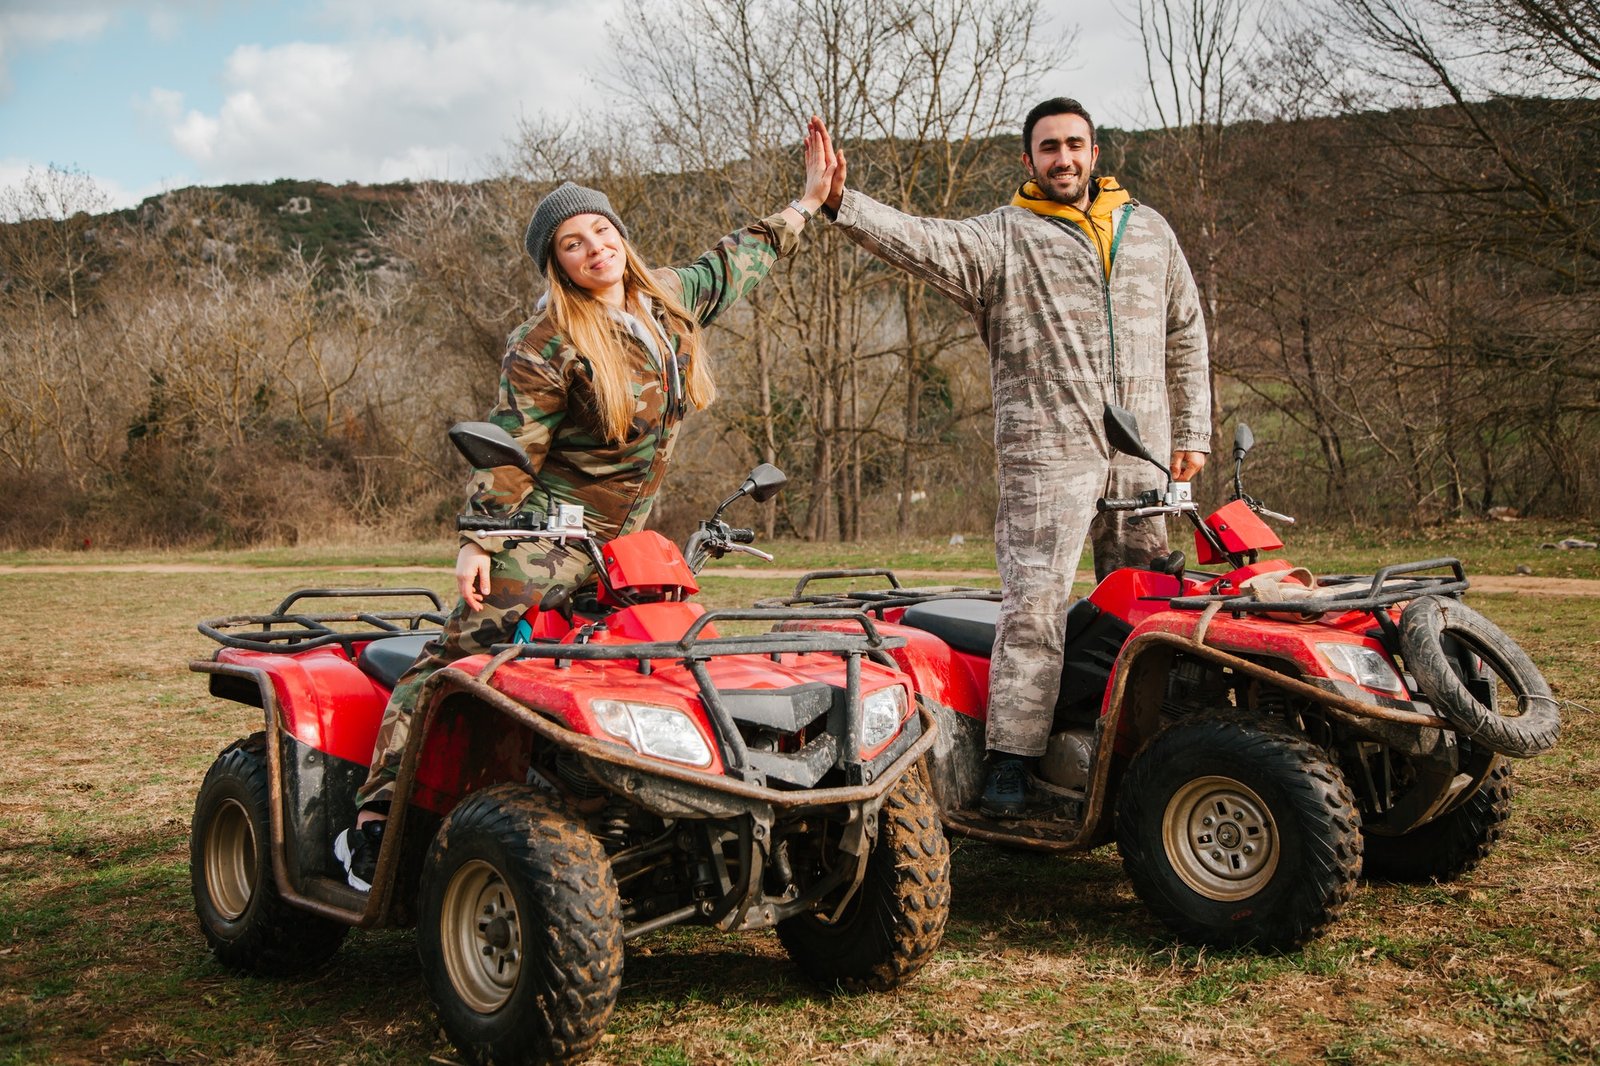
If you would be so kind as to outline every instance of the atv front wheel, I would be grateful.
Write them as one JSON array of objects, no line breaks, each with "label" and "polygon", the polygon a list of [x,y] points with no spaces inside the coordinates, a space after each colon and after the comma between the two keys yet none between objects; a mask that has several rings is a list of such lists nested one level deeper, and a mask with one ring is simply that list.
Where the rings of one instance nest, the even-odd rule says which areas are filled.
[{"label": "atv front wheel", "polygon": [[583,826],[523,787],[497,786],[469,796],[444,821],[429,851],[420,889],[418,944],[424,982],[446,1032],[470,1063],[575,1063],[596,1046],[612,1014],[619,988],[624,957],[618,888],[603,850]]},{"label": "atv front wheel", "polygon": [[1186,939],[1213,945],[1292,949],[1308,941],[1336,916],[1351,892],[1361,867],[1360,815],[1341,774],[1318,747],[1275,721],[1225,712],[1180,720],[1156,736],[1135,758],[1121,785],[1117,809],[1117,840],[1126,870],[1138,894],[1159,917]]},{"label": "atv front wheel", "polygon": [[1399,836],[1364,835],[1364,874],[1368,879],[1405,883],[1448,882],[1463,876],[1489,855],[1511,813],[1513,797],[1512,768],[1505,760],[1497,757],[1495,766],[1471,796],[1439,817]]},{"label": "atv front wheel", "polygon": [[347,926],[292,907],[279,893],[271,862],[269,808],[270,797],[265,735],[259,732],[225,749],[211,766],[197,797],[190,836],[191,885],[200,926],[217,960],[230,967],[271,975],[282,975],[311,968],[335,954],[348,930]]},{"label": "atv front wheel", "polygon": [[950,894],[949,848],[934,803],[926,788],[921,767],[901,777],[880,808],[878,836],[869,856],[863,882],[835,921],[828,914],[808,913],[778,923],[777,934],[790,956],[809,977],[821,985],[852,991],[885,991],[903,984],[930,958],[940,942],[948,914]]}]

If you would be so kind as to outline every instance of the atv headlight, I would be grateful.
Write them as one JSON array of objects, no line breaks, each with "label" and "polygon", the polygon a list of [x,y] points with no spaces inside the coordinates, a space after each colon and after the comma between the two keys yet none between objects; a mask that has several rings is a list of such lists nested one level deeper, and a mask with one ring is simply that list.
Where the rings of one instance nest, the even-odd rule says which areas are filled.
[{"label": "atv headlight", "polygon": [[1376,650],[1360,645],[1338,642],[1316,643],[1317,648],[1334,668],[1348,675],[1363,687],[1403,697],[1405,691],[1402,681],[1387,658]]},{"label": "atv headlight", "polygon": [[881,745],[896,734],[905,715],[907,705],[905,688],[897,684],[879,690],[866,696],[862,701],[863,716],[861,744],[863,750],[870,750]]},{"label": "atv headlight", "polygon": [[653,705],[605,699],[591,700],[590,707],[597,721],[606,732],[628,744],[641,753],[664,759],[700,767],[710,766],[712,754],[705,738],[688,714],[680,710]]}]

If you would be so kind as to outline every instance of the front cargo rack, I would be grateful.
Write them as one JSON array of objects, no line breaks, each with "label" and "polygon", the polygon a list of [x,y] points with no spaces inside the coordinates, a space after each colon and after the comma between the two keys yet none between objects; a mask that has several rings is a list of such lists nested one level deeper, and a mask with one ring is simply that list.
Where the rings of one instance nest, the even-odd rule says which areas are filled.
[{"label": "front cargo rack", "polygon": [[[1430,595],[1459,597],[1470,585],[1460,561],[1453,557],[1385,566],[1371,575],[1331,575],[1318,579],[1317,587],[1322,594],[1300,598],[1263,599],[1250,592],[1172,598],[1169,605],[1176,610],[1202,610],[1216,604],[1219,610],[1239,614],[1271,614],[1298,613],[1308,616],[1317,616],[1336,611],[1376,612],[1399,603]],[[1450,575],[1411,576],[1442,568],[1449,568]],[[1281,594],[1288,586],[1280,585],[1278,589]]]},{"label": "front cargo rack", "polygon": [[[477,679],[487,684],[501,665],[520,659],[553,660],[554,668],[565,669],[573,663],[605,660],[635,662],[640,673],[649,675],[658,661],[680,662],[693,678],[713,728],[724,764],[735,778],[765,782],[768,777],[784,778],[788,763],[807,762],[804,752],[792,755],[751,751],[743,740],[736,719],[706,666],[709,660],[723,656],[831,653],[845,662],[844,732],[826,759],[839,761],[851,785],[871,780],[871,769],[855,759],[863,731],[860,659],[864,657],[894,670],[896,666],[888,651],[904,646],[904,637],[882,635],[867,614],[849,609],[763,608],[713,609],[698,617],[680,639],[634,643],[544,642],[493,645],[493,659]],[[703,630],[714,622],[743,621],[787,622],[800,620],[853,622],[861,628],[861,634],[832,631],[773,631],[747,636],[701,637]],[[920,734],[921,730],[903,733],[874,763],[894,761]]]},{"label": "front cargo rack", "polygon": [[[264,652],[298,652],[332,644],[342,645],[348,653],[353,643],[429,632],[423,625],[442,626],[446,619],[444,606],[438,595],[427,588],[359,588],[305,589],[289,594],[270,614],[238,615],[198,623],[197,630],[225,647]],[[328,614],[291,613],[291,608],[302,600],[387,598],[420,597],[430,602],[432,610],[388,611],[359,610]],[[361,623],[365,629],[335,629],[336,623]]]}]

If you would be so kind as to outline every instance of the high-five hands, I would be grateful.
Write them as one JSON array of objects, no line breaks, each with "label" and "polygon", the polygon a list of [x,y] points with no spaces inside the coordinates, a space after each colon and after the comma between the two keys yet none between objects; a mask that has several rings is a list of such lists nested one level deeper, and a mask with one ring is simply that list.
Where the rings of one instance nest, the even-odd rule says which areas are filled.
[{"label": "high-five hands", "polygon": [[831,172],[831,181],[821,200],[822,204],[831,212],[836,212],[841,204],[846,181],[847,161],[842,149],[835,149],[826,126],[818,116],[812,116],[808,125],[807,141],[809,146],[813,138],[818,139],[827,155],[833,159],[835,164]]},{"label": "high-five hands", "polygon": [[808,122],[804,143],[805,181],[804,189],[797,202],[805,211],[814,213],[821,207],[838,181],[836,175],[843,159],[835,153],[826,129],[818,117],[812,116]]}]

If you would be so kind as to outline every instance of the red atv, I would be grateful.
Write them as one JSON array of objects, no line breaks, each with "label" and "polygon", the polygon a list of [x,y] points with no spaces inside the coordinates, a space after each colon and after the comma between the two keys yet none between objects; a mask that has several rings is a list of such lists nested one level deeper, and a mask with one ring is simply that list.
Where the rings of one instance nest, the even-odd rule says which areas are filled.
[{"label": "red atv", "polygon": [[[860,610],[706,610],[691,601],[698,566],[729,551],[750,551],[751,531],[728,528],[720,514],[741,495],[766,500],[785,483],[782,473],[764,464],[692,536],[685,552],[648,530],[597,545],[570,507],[508,529],[506,520],[462,519],[492,535],[563,540],[591,553],[601,577],[599,590],[530,613],[528,640],[460,661],[432,677],[420,697],[370,895],[348,887],[332,841],[352,818],[390,689],[443,620],[440,601],[425,589],[301,590],[268,615],[228,617],[199,625],[222,648],[191,668],[209,675],[212,694],[263,709],[265,728],[223,750],[198,793],[191,837],[191,879],[201,928],[220,962],[271,974],[301,969],[330,957],[350,926],[416,925],[424,981],[448,1035],[470,1062],[575,1061],[599,1041],[619,991],[625,940],[683,922],[734,930],[774,927],[793,960],[816,981],[849,989],[889,989],[908,979],[937,948],[949,908],[949,852],[919,762],[936,739],[931,713],[919,711],[890,654],[900,644]],[[520,448],[493,424],[464,423],[451,436],[477,468],[528,463]],[[311,598],[427,597],[424,610],[304,614]],[[721,635],[750,622],[837,622],[842,631]]]},{"label": "red atv", "polygon": [[[1559,710],[1537,668],[1509,637],[1458,599],[1469,584],[1457,559],[1438,559],[1384,567],[1372,576],[1315,578],[1284,560],[1258,557],[1283,545],[1260,515],[1287,522],[1243,493],[1242,466],[1252,435],[1241,425],[1235,441],[1234,499],[1202,521],[1184,483],[1097,505],[1152,517],[1182,513],[1193,523],[1199,563],[1217,570],[1190,572],[1180,551],[1144,569],[1117,569],[1067,612],[1062,683],[1047,754],[1038,761],[1024,818],[997,820],[980,814],[989,669],[1000,595],[990,589],[903,588],[889,571],[827,571],[806,575],[780,604],[864,608],[904,644],[892,653],[940,730],[930,769],[945,825],[954,832],[1009,846],[1056,852],[1084,851],[1115,837],[1129,877],[1146,904],[1184,938],[1208,944],[1288,948],[1303,944],[1335,917],[1361,873],[1393,880],[1452,880],[1490,852],[1511,810],[1512,776],[1506,757],[1534,756],[1554,746],[1559,728]],[[1164,467],[1140,443],[1131,413],[1108,406],[1105,427],[1114,448]],[[814,581],[843,577],[887,579],[888,589],[807,594]],[[808,620],[784,624],[789,631],[838,631],[838,623]]]}]

